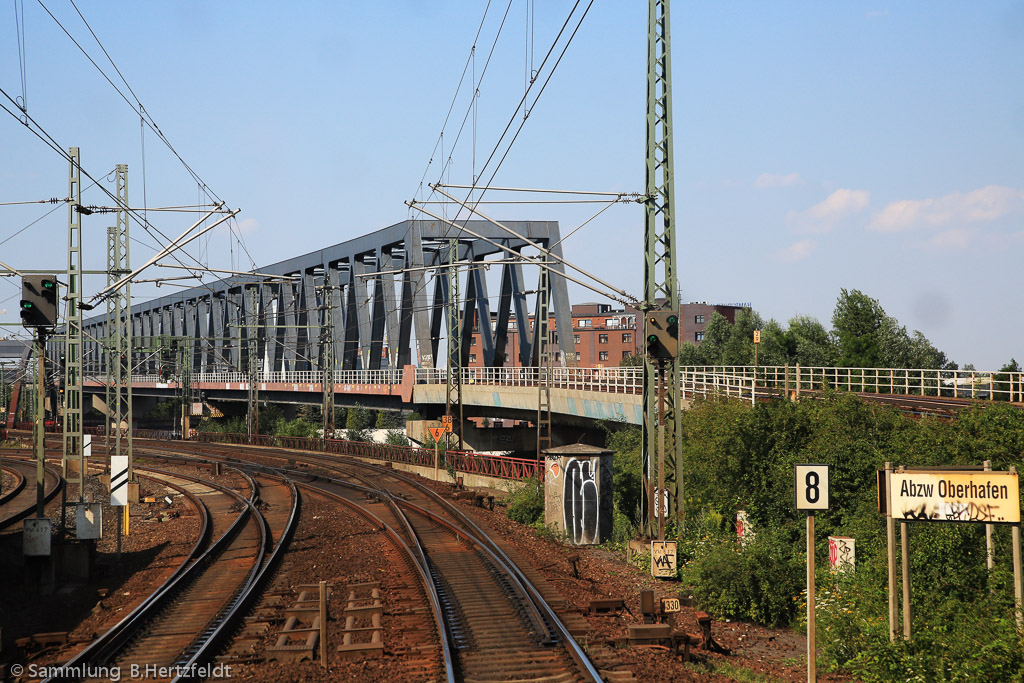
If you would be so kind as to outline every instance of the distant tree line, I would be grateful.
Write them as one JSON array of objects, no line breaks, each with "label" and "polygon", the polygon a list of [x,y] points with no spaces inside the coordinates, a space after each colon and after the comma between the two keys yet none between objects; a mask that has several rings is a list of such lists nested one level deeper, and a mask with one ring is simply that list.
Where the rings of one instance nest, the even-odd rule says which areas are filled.
[{"label": "distant tree line", "polygon": [[[831,331],[812,316],[795,316],[785,326],[773,319],[766,321],[753,308],[737,311],[734,324],[717,312],[712,314],[705,328],[703,341],[698,345],[686,340],[681,345],[679,358],[682,365],[752,365],[754,361],[753,331],[761,330],[757,364],[780,366],[784,364],[821,367],[876,367],[956,370],[959,366],[937,348],[918,330],[910,331],[895,318],[887,314],[879,302],[856,289],[841,289],[833,314]],[[635,366],[641,364],[641,356],[630,356],[622,360],[623,366]],[[1006,373],[1019,370],[1015,359],[1000,369]]]}]

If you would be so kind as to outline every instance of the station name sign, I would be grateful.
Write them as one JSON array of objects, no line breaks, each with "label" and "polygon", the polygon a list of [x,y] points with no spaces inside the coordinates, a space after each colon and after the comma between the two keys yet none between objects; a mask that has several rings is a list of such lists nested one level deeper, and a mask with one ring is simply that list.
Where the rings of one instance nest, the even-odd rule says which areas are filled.
[{"label": "station name sign", "polygon": [[889,481],[888,508],[892,517],[899,520],[996,523],[1020,523],[1020,503],[1018,478],[1015,472],[904,471],[891,473]]}]

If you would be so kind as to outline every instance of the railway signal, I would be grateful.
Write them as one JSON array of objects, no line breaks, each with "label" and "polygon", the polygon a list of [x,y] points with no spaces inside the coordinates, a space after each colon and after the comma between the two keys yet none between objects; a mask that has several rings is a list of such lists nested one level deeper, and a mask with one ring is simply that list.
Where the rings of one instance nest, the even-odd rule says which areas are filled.
[{"label": "railway signal", "polygon": [[672,311],[651,311],[646,316],[646,323],[645,327],[647,356],[651,359],[670,360],[678,356],[679,343],[678,336],[678,314]]},{"label": "railway signal", "polygon": [[22,282],[22,298],[20,304],[20,312],[23,326],[30,328],[51,328],[56,327],[58,320],[57,291],[56,277],[52,275],[25,275]]}]

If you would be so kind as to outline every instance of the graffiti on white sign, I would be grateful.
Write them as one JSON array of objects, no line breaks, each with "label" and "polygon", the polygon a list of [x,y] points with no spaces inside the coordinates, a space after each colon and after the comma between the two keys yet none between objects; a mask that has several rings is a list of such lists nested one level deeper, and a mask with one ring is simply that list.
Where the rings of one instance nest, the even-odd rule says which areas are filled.
[{"label": "graffiti on white sign", "polygon": [[676,551],[676,541],[651,541],[651,569],[652,575],[656,577],[669,578],[675,577],[677,556]]},{"label": "graffiti on white sign", "polygon": [[905,520],[989,523],[1020,523],[1019,484],[1017,474],[1009,472],[914,472],[892,472],[889,484],[889,509],[893,518]]}]

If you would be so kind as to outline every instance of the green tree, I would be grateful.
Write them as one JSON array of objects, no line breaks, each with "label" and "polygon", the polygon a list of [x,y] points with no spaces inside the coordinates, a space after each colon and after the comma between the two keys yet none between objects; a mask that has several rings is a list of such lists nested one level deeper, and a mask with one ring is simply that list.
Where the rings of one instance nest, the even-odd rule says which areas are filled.
[{"label": "green tree", "polygon": [[703,342],[697,347],[700,360],[697,364],[710,365],[722,365],[723,361],[725,348],[732,336],[732,326],[726,318],[716,311],[711,314],[705,329]]},{"label": "green tree", "polygon": [[643,367],[644,356],[640,353],[632,353],[623,357],[620,362],[620,367]]},{"label": "green tree", "polygon": [[838,365],[845,367],[878,367],[882,358],[880,338],[887,323],[887,316],[878,301],[855,289],[850,291],[842,288],[833,315],[832,324],[839,351]]},{"label": "green tree", "polygon": [[788,334],[791,341],[791,354],[788,362],[794,364],[798,363],[804,366],[815,367],[833,366],[838,356],[838,351],[833,339],[823,325],[815,318],[808,316],[796,316],[789,321]]},{"label": "green tree", "polygon": [[752,365],[754,358],[753,332],[762,328],[764,324],[760,315],[751,309],[742,309],[735,314],[735,321],[729,328],[729,333],[727,338],[721,346],[721,356],[719,364],[726,365]]},{"label": "green tree", "polygon": [[374,423],[375,417],[371,411],[363,407],[358,403],[347,410],[345,439],[349,441],[358,441],[367,442],[371,440],[369,430]]}]

